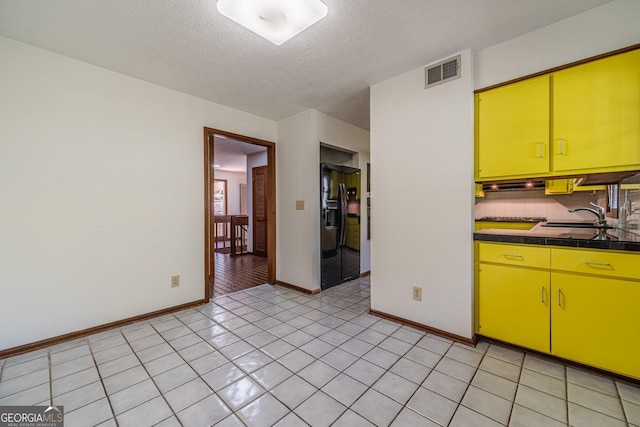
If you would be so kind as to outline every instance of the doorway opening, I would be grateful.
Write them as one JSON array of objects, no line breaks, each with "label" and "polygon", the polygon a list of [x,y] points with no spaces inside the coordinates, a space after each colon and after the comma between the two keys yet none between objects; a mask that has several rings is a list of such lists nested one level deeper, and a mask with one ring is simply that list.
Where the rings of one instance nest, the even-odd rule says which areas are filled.
[{"label": "doorway opening", "polygon": [[276,280],[276,265],[275,240],[276,236],[275,199],[275,143],[215,129],[204,128],[205,237],[205,299],[267,283],[273,284]]}]

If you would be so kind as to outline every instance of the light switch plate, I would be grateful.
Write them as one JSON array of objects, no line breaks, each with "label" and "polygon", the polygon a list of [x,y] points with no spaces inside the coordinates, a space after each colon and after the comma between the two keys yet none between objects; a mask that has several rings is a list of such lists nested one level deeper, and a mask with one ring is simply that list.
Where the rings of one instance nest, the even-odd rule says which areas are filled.
[{"label": "light switch plate", "polygon": [[304,210],[305,208],[305,204],[304,200],[297,200],[296,203],[296,210]]},{"label": "light switch plate", "polygon": [[422,301],[422,288],[420,287],[413,287],[413,299],[417,301]]},{"label": "light switch plate", "polygon": [[178,275],[174,275],[176,276],[171,276],[171,286],[172,288],[181,286],[180,285],[180,276]]}]

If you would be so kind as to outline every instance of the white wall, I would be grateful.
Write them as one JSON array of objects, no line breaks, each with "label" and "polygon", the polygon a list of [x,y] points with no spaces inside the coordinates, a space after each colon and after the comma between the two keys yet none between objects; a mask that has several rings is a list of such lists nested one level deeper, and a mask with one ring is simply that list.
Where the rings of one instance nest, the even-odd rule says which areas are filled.
[{"label": "white wall", "polygon": [[266,165],[268,161],[267,156],[267,151],[265,151],[252,154],[247,156],[246,161],[247,169],[246,173],[247,193],[247,213],[249,217],[248,236],[247,241],[248,251],[253,253],[253,185],[252,181],[253,177],[253,168]]},{"label": "white wall", "polygon": [[[0,269],[2,276],[0,307],[0,350],[200,299],[204,296],[203,126],[207,126],[271,141],[275,140],[277,123],[7,39],[0,38],[0,201]],[[170,275],[181,275],[181,287],[170,289]]]},{"label": "white wall", "polygon": [[640,39],[640,26],[638,22],[640,15],[640,0],[617,0],[607,4],[485,49],[475,53],[476,88],[481,88],[558,66],[639,43]]},{"label": "white wall", "polygon": [[[278,138],[276,148],[277,250],[277,279],[309,290],[319,289],[319,263],[314,262],[320,249],[316,236],[319,229],[319,220],[314,222],[314,213],[319,203],[314,196],[314,188],[319,186],[319,154],[318,143],[314,136],[314,110],[307,110],[277,122]],[[305,200],[305,210],[296,210],[296,200]]]},{"label": "white wall", "polygon": [[[320,289],[320,187],[319,182],[320,142],[358,152],[359,163],[354,166],[366,169],[369,153],[369,132],[314,110],[307,110],[278,122],[278,142],[276,146],[277,186],[277,271],[279,280],[310,290]],[[368,253],[369,245],[366,239],[366,220],[361,223],[361,236],[365,237],[361,245],[361,271],[368,271],[370,264]],[[306,209],[299,211],[295,209],[297,200],[304,200]],[[363,211],[366,217],[366,206],[361,204]]]},{"label": "white wall", "polygon": [[[372,192],[371,309],[394,315],[467,338],[472,337],[473,229],[473,96],[472,52],[463,51],[462,56],[462,75],[460,79],[424,90],[424,66],[371,87],[371,159],[372,167],[371,186]],[[412,301],[412,286],[423,287],[423,302]]]},{"label": "white wall", "polygon": [[247,184],[245,172],[233,172],[215,169],[214,174],[214,178],[228,181],[227,182],[227,215],[240,215],[240,184]]}]

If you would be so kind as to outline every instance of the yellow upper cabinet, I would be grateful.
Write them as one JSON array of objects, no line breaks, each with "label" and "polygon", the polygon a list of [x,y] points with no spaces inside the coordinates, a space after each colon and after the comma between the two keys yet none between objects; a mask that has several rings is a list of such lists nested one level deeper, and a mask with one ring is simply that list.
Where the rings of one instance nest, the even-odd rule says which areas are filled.
[{"label": "yellow upper cabinet", "polygon": [[634,169],[640,165],[640,50],[634,50],[559,71],[553,74],[553,170],[560,172],[608,171]]},{"label": "yellow upper cabinet", "polygon": [[545,75],[476,94],[476,172],[476,180],[486,180],[505,177],[531,176],[549,173],[549,76]]},{"label": "yellow upper cabinet", "polygon": [[634,170],[640,169],[640,49],[637,49],[481,92],[476,93],[476,182],[534,177],[559,177],[577,174]]}]

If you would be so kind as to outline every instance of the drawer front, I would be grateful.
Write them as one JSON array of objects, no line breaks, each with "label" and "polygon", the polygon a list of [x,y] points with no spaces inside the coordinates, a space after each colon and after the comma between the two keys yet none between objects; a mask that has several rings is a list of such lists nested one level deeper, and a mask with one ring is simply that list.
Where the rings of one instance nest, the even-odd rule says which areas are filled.
[{"label": "drawer front", "polygon": [[622,253],[615,253],[608,251],[600,251],[573,249],[554,249],[552,251],[552,269],[558,270],[615,277],[635,279],[640,280],[640,254]]},{"label": "drawer front", "polygon": [[479,245],[479,262],[489,262],[510,265],[528,267],[544,268],[548,269],[550,266],[550,248],[528,245],[518,245],[495,243],[489,243],[481,242]]}]

